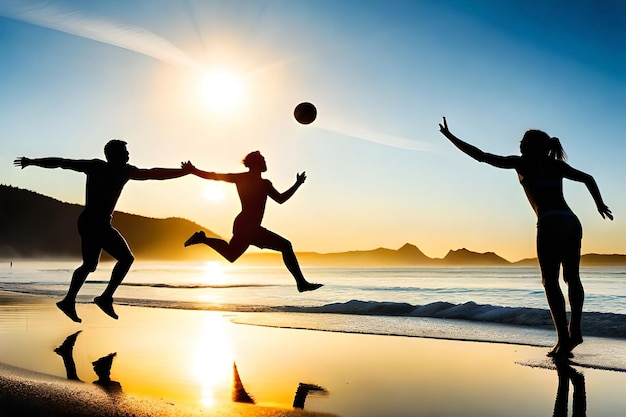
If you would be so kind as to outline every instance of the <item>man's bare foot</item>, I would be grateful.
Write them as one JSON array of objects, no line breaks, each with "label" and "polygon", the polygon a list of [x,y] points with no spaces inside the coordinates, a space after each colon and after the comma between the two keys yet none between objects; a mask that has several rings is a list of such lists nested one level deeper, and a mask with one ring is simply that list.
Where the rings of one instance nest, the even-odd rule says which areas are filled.
[{"label": "man's bare foot", "polygon": [[56,303],[57,307],[68,317],[73,321],[79,323],[83,322],[82,321],[77,315],[75,308],[75,302],[71,302],[67,301],[65,299]]},{"label": "man's bare foot", "polygon": [[309,283],[307,282],[303,284],[298,284],[298,291],[301,292],[313,291],[323,286],[323,284],[313,283]]},{"label": "man's bare foot", "polygon": [[113,299],[111,298],[107,298],[100,296],[94,298],[94,303],[105,313],[112,318],[117,320],[118,316],[115,312],[113,308]]},{"label": "man's bare foot", "polygon": [[206,237],[204,231],[198,231],[193,234],[190,238],[185,241],[184,246],[187,247],[194,244],[201,243]]}]

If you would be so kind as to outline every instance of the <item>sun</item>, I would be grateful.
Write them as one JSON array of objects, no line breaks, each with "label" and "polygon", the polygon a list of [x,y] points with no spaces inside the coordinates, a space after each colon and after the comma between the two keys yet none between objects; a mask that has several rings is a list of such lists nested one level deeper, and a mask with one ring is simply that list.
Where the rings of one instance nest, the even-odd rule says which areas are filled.
[{"label": "sun", "polygon": [[218,184],[211,184],[206,186],[202,192],[204,199],[210,202],[218,202],[223,200],[225,196],[223,188]]},{"label": "sun", "polygon": [[243,97],[244,89],[243,83],[240,77],[231,72],[225,71],[218,70],[206,73],[202,79],[202,84],[201,91],[203,100],[210,109],[224,111],[229,111],[234,109],[240,105]]}]

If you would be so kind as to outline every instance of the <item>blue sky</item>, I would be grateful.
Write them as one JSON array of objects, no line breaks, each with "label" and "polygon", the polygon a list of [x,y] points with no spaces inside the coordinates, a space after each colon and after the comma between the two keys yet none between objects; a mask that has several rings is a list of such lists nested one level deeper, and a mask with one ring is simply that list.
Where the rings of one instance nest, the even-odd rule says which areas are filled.
[{"label": "blue sky", "polygon": [[[247,152],[258,149],[266,156],[269,169],[266,175],[280,191],[289,187],[299,171],[307,171],[307,182],[286,205],[269,204],[264,225],[290,239],[298,251],[329,252],[415,244],[430,257],[443,257],[449,249],[467,248],[478,252],[493,251],[510,260],[534,256],[535,219],[514,172],[500,170],[472,161],[452,147],[437,131],[442,116],[446,116],[453,133],[491,153],[516,154],[523,131],[536,127],[560,138],[573,166],[593,175],[616,218],[612,223],[601,218],[583,184],[565,183],[566,199],[581,219],[585,232],[583,252],[626,253],[626,198],[623,191],[626,118],[626,3],[619,1],[279,1],[0,1],[0,141],[0,181],[70,202],[84,203],[84,176],[75,172],[29,168],[23,171],[11,166],[15,157],[103,158],[102,147],[111,137],[127,140],[132,163],[140,167],[175,166],[188,158],[202,169],[225,172],[243,171],[240,161]],[[186,217],[228,238],[239,204],[234,187],[191,177],[176,180],[128,183],[117,210],[155,217]],[[233,106],[207,105],[202,79],[217,70],[241,83],[239,102]],[[297,125],[292,116],[293,107],[303,100],[316,104],[319,118],[309,126]]]}]

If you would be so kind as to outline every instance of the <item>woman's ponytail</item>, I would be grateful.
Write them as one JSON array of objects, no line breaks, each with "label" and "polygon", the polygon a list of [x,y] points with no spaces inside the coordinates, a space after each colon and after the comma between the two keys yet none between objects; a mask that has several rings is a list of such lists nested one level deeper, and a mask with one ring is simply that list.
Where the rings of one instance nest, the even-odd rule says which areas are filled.
[{"label": "woman's ponytail", "polygon": [[553,159],[564,161],[567,159],[567,155],[564,150],[560,142],[560,140],[556,137],[551,137],[548,142],[548,156]]}]

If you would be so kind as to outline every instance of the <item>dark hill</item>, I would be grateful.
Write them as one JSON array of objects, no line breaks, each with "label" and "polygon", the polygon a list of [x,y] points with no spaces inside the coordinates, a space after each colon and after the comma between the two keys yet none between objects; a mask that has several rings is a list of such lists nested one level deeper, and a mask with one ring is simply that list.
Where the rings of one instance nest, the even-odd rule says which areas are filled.
[{"label": "dark hill", "polygon": [[[30,191],[8,186],[0,185],[0,258],[16,258],[20,257],[33,258],[80,258],[80,240],[77,229],[77,219],[83,208],[81,205],[67,203]],[[173,260],[218,258],[211,250],[203,251],[185,250],[182,243],[195,231],[204,230],[208,237],[217,235],[191,221],[178,218],[156,219],[115,211],[112,223],[124,236],[137,259],[154,259]]]}]

